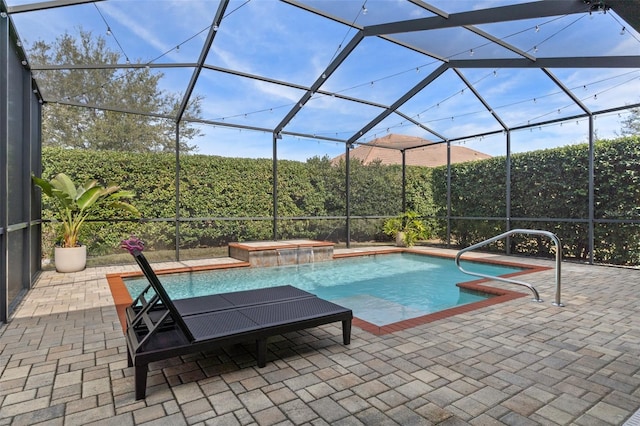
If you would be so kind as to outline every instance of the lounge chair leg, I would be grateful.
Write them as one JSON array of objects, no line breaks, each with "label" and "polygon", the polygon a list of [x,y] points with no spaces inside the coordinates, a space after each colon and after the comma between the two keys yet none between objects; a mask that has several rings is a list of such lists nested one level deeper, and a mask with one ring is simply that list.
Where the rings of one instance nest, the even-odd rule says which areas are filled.
[{"label": "lounge chair leg", "polygon": [[146,393],[147,373],[148,367],[147,363],[142,365],[135,365],[135,396],[136,400],[144,399],[146,397]]},{"label": "lounge chair leg", "polygon": [[352,321],[350,319],[348,320],[343,320],[342,322],[343,336],[343,342],[346,346],[350,344],[351,330]]},{"label": "lounge chair leg", "polygon": [[267,347],[267,339],[265,338],[263,339],[258,339],[257,338],[256,343],[257,363],[259,368],[265,367],[266,363]]}]

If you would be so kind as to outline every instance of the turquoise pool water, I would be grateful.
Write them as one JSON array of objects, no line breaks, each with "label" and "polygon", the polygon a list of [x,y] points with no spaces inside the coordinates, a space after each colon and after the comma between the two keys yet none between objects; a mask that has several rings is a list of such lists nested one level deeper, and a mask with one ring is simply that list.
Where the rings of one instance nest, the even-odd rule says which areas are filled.
[{"label": "turquoise pool water", "polygon": [[[376,325],[381,326],[435,312],[452,307],[486,299],[487,296],[461,290],[455,283],[473,280],[470,276],[460,272],[452,259],[403,253],[356,257],[325,262],[264,268],[236,268],[166,275],[161,274],[160,278],[170,297],[177,299],[219,293],[289,284],[351,309],[356,317]],[[477,272],[490,275],[503,275],[521,269],[496,265],[474,263],[464,268]],[[147,286],[146,278],[124,280],[129,292],[134,297]]]}]

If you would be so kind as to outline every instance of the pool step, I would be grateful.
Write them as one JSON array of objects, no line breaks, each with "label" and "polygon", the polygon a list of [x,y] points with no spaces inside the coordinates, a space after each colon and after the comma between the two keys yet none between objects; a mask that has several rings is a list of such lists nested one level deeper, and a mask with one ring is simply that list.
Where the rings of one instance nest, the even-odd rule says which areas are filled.
[{"label": "pool step", "polygon": [[367,294],[361,294],[332,300],[333,302],[343,306],[347,306],[355,312],[357,312],[357,317],[372,324],[379,326],[383,326],[405,320],[428,314],[429,313],[413,308],[407,307],[398,303],[380,298]]}]

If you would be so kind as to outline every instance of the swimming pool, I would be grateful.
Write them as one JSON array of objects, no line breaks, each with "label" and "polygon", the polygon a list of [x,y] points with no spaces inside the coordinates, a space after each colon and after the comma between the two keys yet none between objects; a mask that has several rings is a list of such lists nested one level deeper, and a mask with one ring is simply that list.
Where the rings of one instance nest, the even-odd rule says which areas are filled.
[{"label": "swimming pool", "polygon": [[[289,284],[351,309],[356,317],[375,325],[381,326],[485,299],[491,296],[461,289],[455,283],[469,281],[469,276],[460,272],[452,259],[406,253],[353,257],[325,262],[262,268],[240,268],[162,275],[161,280],[170,296],[176,299],[280,285]],[[489,275],[501,275],[521,271],[521,268],[491,264],[475,263],[467,269]],[[125,279],[125,284],[131,296],[139,294],[147,285],[146,279]]]}]

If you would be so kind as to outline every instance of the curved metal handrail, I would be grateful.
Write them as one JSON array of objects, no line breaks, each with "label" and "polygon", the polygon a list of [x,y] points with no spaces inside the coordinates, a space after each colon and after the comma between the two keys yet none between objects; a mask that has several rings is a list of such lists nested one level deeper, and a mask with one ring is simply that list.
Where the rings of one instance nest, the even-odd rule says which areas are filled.
[{"label": "curved metal handrail", "polygon": [[479,273],[468,271],[462,268],[460,264],[460,258],[463,253],[482,247],[491,243],[515,234],[542,235],[550,238],[554,243],[556,247],[556,266],[555,275],[556,287],[555,300],[553,304],[560,307],[564,306],[561,302],[561,271],[562,249],[559,238],[554,234],[548,231],[540,230],[518,229],[514,229],[501,234],[481,242],[465,248],[461,250],[456,254],[455,261],[456,265],[461,272],[471,275],[524,286],[530,289],[534,295],[534,301],[542,302],[537,291],[531,284],[513,279],[487,275]]}]

